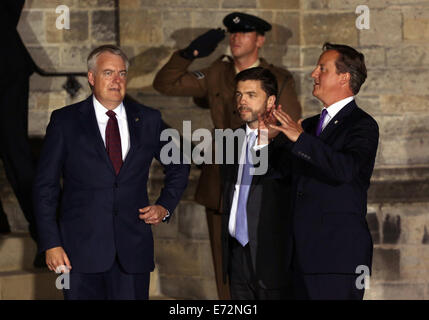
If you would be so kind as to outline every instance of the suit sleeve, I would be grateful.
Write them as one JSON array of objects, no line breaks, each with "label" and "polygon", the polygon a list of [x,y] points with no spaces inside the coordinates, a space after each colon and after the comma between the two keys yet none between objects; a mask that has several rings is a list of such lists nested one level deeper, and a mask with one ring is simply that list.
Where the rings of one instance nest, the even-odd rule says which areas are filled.
[{"label": "suit sleeve", "polygon": [[155,157],[164,167],[164,172],[165,176],[164,181],[164,186],[161,191],[160,195],[155,204],[161,205],[169,211],[170,215],[167,219],[171,218],[171,217],[183,194],[187,186],[190,169],[190,165],[181,163],[179,164],[172,163],[164,164],[162,161],[160,154],[161,154],[161,149],[169,142],[165,141],[161,141],[160,137],[162,130],[167,128],[159,115],[159,132],[158,130],[159,147],[158,151]]},{"label": "suit sleeve", "polygon": [[44,144],[39,161],[33,189],[33,199],[35,211],[36,222],[38,233],[38,241],[39,253],[48,249],[62,245],[60,234],[57,222],[57,210],[61,188],[60,183],[61,174],[64,160],[64,139],[60,123],[57,112],[53,111],[50,122],[47,128]]},{"label": "suit sleeve", "polygon": [[163,94],[171,96],[191,96],[201,98],[205,97],[207,94],[207,77],[203,74],[208,71],[206,69],[198,73],[192,73],[187,70],[192,62],[191,61],[180,56],[179,51],[176,51],[164,67],[160,69],[154,79],[153,86],[156,90]]},{"label": "suit sleeve", "polygon": [[351,128],[346,138],[345,144],[340,150],[336,150],[331,146],[327,145],[321,140],[305,132],[302,133],[294,144],[291,150],[294,155],[303,161],[307,162],[316,167],[327,177],[338,183],[344,183],[351,182],[358,174],[362,174],[366,170],[372,171],[378,145],[379,132],[377,123],[371,118],[366,118]]},{"label": "suit sleeve", "polygon": [[283,177],[288,177],[292,175],[292,156],[290,150],[293,144],[283,133],[279,133],[274,139],[268,146],[269,150],[269,162],[271,167],[272,167],[283,175]]}]

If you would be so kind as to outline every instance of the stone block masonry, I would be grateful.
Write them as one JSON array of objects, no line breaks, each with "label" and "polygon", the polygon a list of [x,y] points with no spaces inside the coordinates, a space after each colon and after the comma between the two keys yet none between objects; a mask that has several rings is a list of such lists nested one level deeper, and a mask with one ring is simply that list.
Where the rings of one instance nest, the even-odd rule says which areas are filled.
[{"label": "stone block masonry", "polygon": [[[262,53],[271,63],[288,68],[293,74],[305,118],[320,111],[321,105],[312,95],[312,80],[310,76],[320,54],[323,42],[343,43],[354,46],[365,54],[369,77],[357,97],[358,104],[377,119],[380,129],[380,142],[372,184],[369,191],[368,220],[374,242],[373,272],[370,289],[366,292],[365,299],[429,299],[429,197],[429,128],[426,124],[429,116],[429,31],[429,2],[418,0],[230,0],[119,0],[119,38],[132,63],[129,75],[129,94],[139,101],[158,108],[169,125],[180,130],[184,120],[191,120],[193,128],[213,128],[209,111],[197,108],[191,98],[165,97],[156,93],[151,86],[155,74],[167,60],[173,51],[187,46],[192,39],[210,28],[222,27],[222,19],[229,12],[242,11],[260,16],[273,24],[273,30],[268,33]],[[115,0],[27,0],[18,29],[33,58],[42,68],[52,71],[86,71],[86,56],[92,48],[103,43],[115,43]],[[157,263],[162,294],[175,297],[201,299],[216,299],[216,293],[204,209],[193,202],[193,194],[200,170],[193,168],[188,189],[171,222],[154,228]],[[34,74],[31,79],[29,130],[31,137],[43,137],[52,110],[83,99],[90,93],[85,78],[78,79],[84,88],[75,99],[70,99],[62,88],[63,78],[43,78]],[[15,229],[23,229],[24,222],[15,217],[20,216],[16,201],[4,177],[0,175],[1,197]],[[55,29],[56,14],[55,9],[60,3],[70,8],[71,30]],[[358,30],[355,25],[356,16],[355,10],[358,5],[367,5],[370,11],[370,30]],[[228,40],[224,39],[212,56],[194,61],[191,70],[203,68],[220,55],[228,52]],[[151,198],[154,199],[162,183],[160,167],[154,166],[150,182]]]}]

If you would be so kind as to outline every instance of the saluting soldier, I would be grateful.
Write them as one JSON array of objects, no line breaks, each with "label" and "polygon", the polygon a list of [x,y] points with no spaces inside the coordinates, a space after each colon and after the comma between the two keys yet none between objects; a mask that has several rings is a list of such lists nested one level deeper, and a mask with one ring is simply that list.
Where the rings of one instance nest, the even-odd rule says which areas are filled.
[{"label": "saluting soldier", "polygon": [[[225,37],[225,31],[221,29],[212,29],[195,39],[184,49],[175,52],[167,63],[157,74],[153,83],[154,88],[162,94],[173,96],[193,96],[196,104],[202,107],[210,108],[212,119],[215,129],[237,128],[244,124],[236,110],[234,77],[239,72],[246,69],[259,66],[270,70],[276,77],[279,89],[278,102],[283,108],[295,121],[301,117],[301,107],[296,95],[294,79],[289,71],[270,64],[258,54],[265,41],[265,33],[272,29],[271,24],[264,20],[255,16],[238,12],[234,12],[228,15],[222,20],[229,34],[229,43],[232,56],[222,55],[211,65],[199,71],[191,72],[187,70],[195,59],[205,57],[211,54]],[[221,193],[219,167],[214,164],[204,164],[202,170],[195,197],[196,202],[205,206],[214,264],[218,295],[220,299],[229,299],[229,291],[228,284],[223,282],[222,276],[221,221]]]}]

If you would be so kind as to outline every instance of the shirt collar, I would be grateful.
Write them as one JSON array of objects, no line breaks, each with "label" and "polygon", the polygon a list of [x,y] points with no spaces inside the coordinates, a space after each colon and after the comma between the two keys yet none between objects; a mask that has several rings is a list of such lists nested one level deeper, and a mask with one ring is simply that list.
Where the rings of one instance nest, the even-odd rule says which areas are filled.
[{"label": "shirt collar", "polygon": [[[253,67],[258,67],[260,64],[260,59],[258,58],[253,65],[252,65],[245,69],[255,68]],[[236,66],[234,64],[234,68],[237,75],[240,72]]]},{"label": "shirt collar", "polygon": [[354,96],[351,96],[336,102],[333,104],[327,107],[326,108],[327,111],[329,116],[331,119],[344,107],[349,103],[354,100]]},{"label": "shirt collar", "polygon": [[[105,113],[109,110],[103,106],[96,98],[94,94],[93,96],[93,103],[96,114],[98,119],[104,119],[101,117],[106,117],[104,118],[108,119],[108,117]],[[116,113],[116,116],[118,119],[122,119],[126,118],[125,109],[122,101],[116,108],[112,110]]]},{"label": "shirt collar", "polygon": [[246,137],[248,137],[252,131],[256,136],[258,136],[258,129],[251,129],[246,122]]}]

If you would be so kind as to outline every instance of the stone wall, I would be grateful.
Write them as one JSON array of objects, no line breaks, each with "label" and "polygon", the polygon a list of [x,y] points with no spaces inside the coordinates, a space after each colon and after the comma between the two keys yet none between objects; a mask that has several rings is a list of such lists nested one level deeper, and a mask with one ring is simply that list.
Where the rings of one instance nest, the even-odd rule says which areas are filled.
[{"label": "stone wall", "polygon": [[[169,98],[158,96],[151,87],[153,76],[166,61],[174,50],[185,47],[192,39],[209,28],[222,27],[222,18],[231,11],[243,11],[258,15],[273,23],[273,30],[267,34],[267,40],[262,55],[274,64],[286,67],[294,74],[305,117],[320,111],[320,104],[311,94],[313,81],[310,76],[325,41],[349,44],[365,53],[368,70],[368,78],[357,98],[359,105],[376,118],[380,127],[380,142],[372,186],[369,192],[368,220],[374,240],[374,271],[370,288],[366,294],[366,299],[419,298],[429,298],[428,274],[429,270],[428,247],[428,196],[429,132],[426,124],[429,116],[428,59],[427,30],[429,23],[429,1],[409,1],[391,0],[375,1],[350,0],[252,1],[143,1],[121,1],[121,18],[130,17],[128,25],[142,24],[147,14],[156,19],[157,23],[142,26],[144,30],[150,30],[147,35],[135,34],[121,29],[121,43],[134,51],[134,55],[145,61],[131,85],[141,99],[161,108],[166,119],[179,130],[183,120],[192,120],[193,127],[211,127],[208,112],[192,106],[192,100],[187,98]],[[358,30],[354,23],[359,15],[355,12],[357,5],[367,5],[370,11],[370,30]],[[210,57],[195,61],[191,68],[196,69],[206,65],[223,53],[228,53],[226,39]]]},{"label": "stone wall", "polygon": [[[22,39],[37,65],[46,72],[86,72],[86,57],[92,48],[104,43],[116,43],[116,33],[114,20],[115,14],[115,0],[26,0],[18,26],[18,30]],[[76,78],[83,87],[74,98],[69,97],[63,87],[66,81],[66,77],[43,77],[34,72],[30,79],[29,116],[29,134],[37,153],[40,148],[40,141],[43,137],[52,111],[65,105],[80,101],[89,95],[90,91],[85,77]],[[4,177],[4,171],[1,170],[0,182],[1,192],[1,197],[13,231],[26,231],[26,222],[22,215],[13,193]],[[70,29],[57,30],[56,21],[60,14],[56,12],[56,8],[61,5],[66,5],[70,10]]]},{"label": "stone wall", "polygon": [[[98,45],[106,43],[116,43],[115,12],[114,0],[27,0],[18,26],[18,30],[30,53],[38,66],[47,72],[86,72],[86,59],[90,51]],[[70,98],[62,87],[66,79],[62,77],[44,77],[34,74],[31,78],[31,93],[29,103],[30,111],[29,120],[29,135],[34,136],[43,136],[48,122],[51,111],[62,106],[79,101],[89,95],[90,91],[85,78],[78,78],[83,88],[75,98]],[[57,29],[56,20],[61,15],[54,10],[61,5],[66,5],[70,10],[70,29]]]},{"label": "stone wall", "polygon": [[[212,126],[208,111],[195,107],[191,98],[172,98],[161,96],[154,91],[151,85],[154,75],[176,49],[185,47],[192,39],[210,28],[222,27],[222,19],[229,12],[242,11],[263,17],[273,23],[273,30],[268,33],[262,55],[276,65],[287,67],[294,74],[305,117],[320,111],[320,104],[311,96],[312,82],[310,75],[325,41],[349,44],[365,52],[368,71],[368,78],[357,98],[359,105],[375,117],[380,127],[380,142],[372,185],[369,192],[368,219],[375,245],[371,286],[366,295],[366,299],[429,299],[429,185],[429,135],[427,123],[429,119],[429,0],[422,0],[192,0],[119,0],[119,34],[114,33],[115,1],[103,0],[34,0],[27,3],[18,27],[23,39],[38,64],[45,69],[59,71],[85,71],[85,58],[92,47],[102,43],[119,41],[132,60],[129,76],[129,93],[137,100],[160,109],[167,123],[180,130],[183,120],[191,120],[193,129]],[[161,289],[165,295],[186,298],[216,298],[216,294],[204,210],[191,200],[199,172],[195,169],[191,173],[190,185],[171,223],[154,228],[157,265],[160,271]],[[51,110],[83,98],[89,93],[85,78],[79,79],[84,89],[72,100],[62,88],[65,78],[43,78],[34,74],[31,79],[30,114],[30,136],[43,136]],[[71,12],[71,29],[60,31],[55,28],[55,7],[61,4],[69,5]],[[357,5],[367,5],[370,10],[370,30],[358,30],[354,24],[358,16],[355,12]],[[193,62],[192,69],[197,69],[208,64],[221,54],[229,52],[225,39],[213,55]],[[160,170],[156,165],[152,171],[151,192],[153,200],[160,185]]]}]

